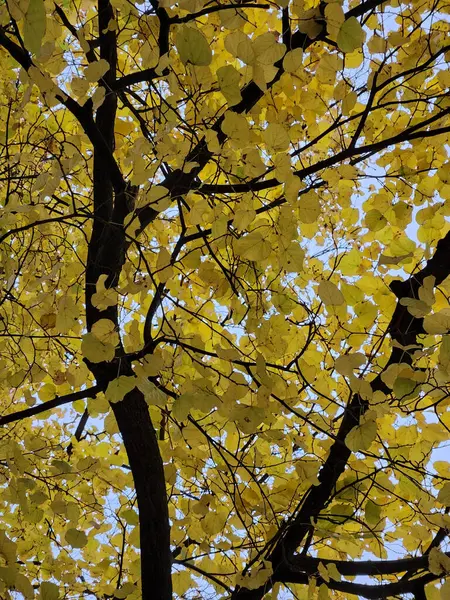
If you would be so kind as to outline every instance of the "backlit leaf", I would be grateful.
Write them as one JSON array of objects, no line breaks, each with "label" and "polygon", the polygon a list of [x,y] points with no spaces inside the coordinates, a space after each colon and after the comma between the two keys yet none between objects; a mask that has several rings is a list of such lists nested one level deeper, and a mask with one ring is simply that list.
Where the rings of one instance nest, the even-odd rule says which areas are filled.
[{"label": "backlit leaf", "polygon": [[360,425],[355,426],[346,436],[345,441],[346,446],[353,452],[368,450],[375,438],[377,433],[377,423],[373,420],[368,420]]},{"label": "backlit leaf", "polygon": [[68,544],[73,548],[82,548],[88,543],[88,539],[84,531],[78,530],[74,528],[69,528],[65,534],[65,539]]},{"label": "backlit leaf", "polygon": [[45,34],[46,28],[46,15],[44,3],[44,0],[29,0],[28,7],[25,15],[24,24],[24,42],[27,48],[34,54],[38,54],[41,47],[42,40]]},{"label": "backlit leaf", "polygon": [[212,52],[208,42],[202,32],[195,28],[183,25],[177,30],[175,44],[180,55],[181,61],[185,64],[191,63],[190,64],[198,66],[208,66],[212,60]]},{"label": "backlit leaf", "polygon": [[337,306],[341,305],[345,303],[344,297],[339,289],[335,284],[330,281],[322,281],[319,285],[318,290],[318,294],[322,302],[327,306]]},{"label": "backlit leaf", "polygon": [[354,17],[350,17],[342,24],[337,37],[337,42],[339,49],[346,53],[350,53],[361,47],[365,39],[365,34],[358,20]]},{"label": "backlit leaf", "polygon": [[39,600],[59,600],[60,596],[59,589],[57,585],[51,582],[44,581],[40,584],[39,589]]}]

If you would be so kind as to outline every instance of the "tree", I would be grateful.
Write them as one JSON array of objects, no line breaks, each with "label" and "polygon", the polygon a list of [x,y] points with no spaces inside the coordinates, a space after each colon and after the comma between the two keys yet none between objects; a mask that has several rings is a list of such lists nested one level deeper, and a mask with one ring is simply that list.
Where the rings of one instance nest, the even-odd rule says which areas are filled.
[{"label": "tree", "polygon": [[450,528],[450,464],[439,450],[450,432],[450,278],[450,172],[449,7],[445,0],[365,1],[266,0],[92,1],[8,0],[0,5],[1,129],[0,459],[1,463],[0,597],[168,600],[173,597],[254,600],[265,598],[448,598],[450,558],[445,545]]}]

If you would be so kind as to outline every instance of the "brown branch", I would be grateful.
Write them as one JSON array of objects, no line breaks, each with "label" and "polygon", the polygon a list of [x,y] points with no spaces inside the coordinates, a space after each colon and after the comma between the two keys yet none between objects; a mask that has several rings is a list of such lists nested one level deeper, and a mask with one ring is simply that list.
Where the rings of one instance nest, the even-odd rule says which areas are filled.
[{"label": "brown branch", "polygon": [[238,5],[229,4],[219,5],[205,8],[199,11],[182,17],[176,16],[170,18],[170,24],[177,24],[189,22],[193,20],[197,19],[215,12],[226,10],[249,8],[263,9],[267,10],[271,8],[270,4],[246,3],[242,3]]},{"label": "brown branch", "polygon": [[[87,409],[85,409],[80,419],[74,435],[75,441],[79,442],[83,433],[85,427],[89,417],[89,413]],[[73,451],[73,446],[74,448],[73,442],[70,442],[67,448],[67,453],[70,458]]]},{"label": "brown branch", "polygon": [[[369,404],[356,393],[345,410],[336,440],[331,447],[327,458],[318,476],[319,484],[310,488],[300,502],[294,516],[274,542],[273,549],[269,551],[267,558],[271,561],[276,578],[290,559],[312,527],[311,521],[320,514],[344,471],[351,454],[345,443],[346,436],[360,421],[361,416],[365,413]],[[403,347],[416,344],[417,335],[423,333],[423,319],[414,317],[408,312],[407,307],[399,303],[402,298],[417,298],[419,289],[425,277],[432,275],[435,279],[435,286],[439,285],[450,273],[450,231],[437,245],[434,255],[418,273],[413,274],[405,281],[393,281],[390,287],[399,300],[391,318],[388,330],[393,340]],[[232,595],[233,600],[260,600],[272,585],[270,581],[254,591],[237,587]],[[401,362],[412,363],[412,357],[399,347],[394,347],[384,370],[393,364]],[[380,373],[370,382],[373,391],[384,390],[385,386]],[[363,595],[363,591],[353,592]],[[403,580],[406,585],[410,580]],[[364,596],[376,598],[380,596]]]},{"label": "brown branch", "polygon": [[[212,157],[212,153],[208,149],[207,144],[204,137],[193,149],[186,158],[186,162],[197,162],[199,166],[192,169],[189,173],[185,173],[178,169],[166,177],[160,184],[168,189],[172,199],[179,198],[198,185],[194,184],[199,174]],[[248,113],[265,94],[256,83],[252,81],[241,90],[242,101],[229,109],[239,114]],[[322,25],[322,31],[314,40],[309,38],[306,34],[298,31],[293,34],[291,40],[292,49],[299,48],[305,49],[313,44],[323,40],[325,29]],[[346,18],[362,16],[367,10],[373,10],[383,4],[383,0],[367,0],[348,12]],[[159,213],[149,206],[140,210],[138,214],[142,231]],[[220,144],[227,138],[220,128],[224,118],[222,115],[211,129],[217,133]],[[274,65],[278,70],[276,76],[268,85],[268,90],[279,80],[284,72],[281,59]],[[156,11],[160,10],[156,0],[151,3]]]},{"label": "brown branch", "polygon": [[[435,129],[423,130],[422,128],[432,124],[444,117],[450,115],[450,107],[424,121],[413,126],[390,138],[364,146],[355,147],[351,146],[334,155],[320,161],[302,169],[298,170],[293,173],[301,179],[333,166],[346,160],[362,156],[361,160],[363,160],[368,156],[385,149],[392,145],[408,142],[417,139],[423,139],[440,135],[450,133],[450,125]],[[209,184],[199,185],[198,189],[207,194],[212,193],[228,194],[229,193],[241,193],[262,191],[282,185],[282,183],[275,178],[271,179],[238,184]]]},{"label": "brown branch", "polygon": [[[399,581],[394,583],[373,585],[348,582],[343,581],[339,582],[332,580],[325,582],[322,578],[318,577],[316,579],[318,585],[325,583],[329,589],[339,591],[356,596],[360,596],[369,600],[383,600],[403,594],[412,593],[416,593],[421,586],[422,590],[426,584],[441,579],[441,575],[436,575],[428,573],[417,579]],[[306,585],[309,583],[309,577],[303,573],[296,574],[292,572],[284,574],[289,578],[282,580],[286,583],[298,583]],[[246,600],[250,600],[254,596],[250,595],[240,596]],[[279,581],[276,576],[273,581]]]},{"label": "brown branch", "polygon": [[[382,576],[402,573],[408,571],[415,572],[421,569],[428,569],[428,557],[425,553],[423,556],[398,559],[367,561],[352,561],[325,559],[313,557],[295,556],[291,558],[286,568],[305,573],[312,574],[317,573],[319,565],[321,562],[325,567],[330,564],[334,564],[341,575],[346,577],[361,576]],[[445,554],[450,558],[450,552]]]},{"label": "brown branch", "polygon": [[[134,482],[139,511],[142,599],[147,600],[167,600],[172,597],[171,578],[170,532],[167,499],[163,466],[156,435],[147,404],[141,391],[134,387],[121,402],[111,404],[128,458]],[[86,319],[88,332],[99,319],[108,318],[118,327],[118,304],[101,311],[91,303],[99,276],[106,273],[106,287],[111,288],[117,284],[125,260],[126,246],[124,219],[131,209],[130,205],[138,190],[122,181],[122,186],[117,187],[111,178],[102,148],[94,147],[93,198],[95,220],[88,249],[85,290]],[[98,20],[100,56],[108,61],[110,67],[103,79],[106,88],[110,91],[97,111],[95,124],[103,138],[107,153],[113,155],[117,96],[113,89],[115,85],[117,62],[117,44],[116,33],[108,30],[108,24],[115,14],[109,0],[98,0]],[[121,375],[132,376],[133,372],[130,362],[123,357],[123,346],[120,340],[115,359],[108,363],[87,363],[97,382],[104,386]]]},{"label": "brown branch", "polygon": [[[72,25],[67,16],[61,7],[55,3],[55,10],[57,14],[60,18],[62,23],[75,39],[79,42],[78,33],[76,27]],[[89,46],[89,50],[85,53],[87,60],[91,63],[97,60],[94,51],[94,45],[92,41],[87,41]]]},{"label": "brown branch", "polygon": [[85,390],[81,390],[64,396],[57,397],[53,399],[26,409],[19,411],[0,417],[0,426],[4,425],[37,415],[52,409],[81,399],[90,398],[95,398],[97,394],[104,390],[101,386],[97,384]]},{"label": "brown branch", "polygon": [[157,72],[156,68],[148,68],[125,75],[113,82],[110,88],[115,91],[120,91],[129,86],[132,85],[144,82],[150,83],[152,81],[157,78],[167,74],[165,70],[160,73]]},{"label": "brown branch", "polygon": [[[105,167],[107,171],[115,189],[119,191],[123,189],[125,185],[122,175],[110,149],[94,121],[92,111],[92,102],[90,99],[82,106],[64,92],[60,90],[55,86],[56,91],[55,98],[68,109],[78,121],[93,145],[97,150],[103,154]],[[28,52],[23,49],[6,35],[4,28],[0,26],[0,44],[10,55],[19,64],[27,71],[34,65]]]}]

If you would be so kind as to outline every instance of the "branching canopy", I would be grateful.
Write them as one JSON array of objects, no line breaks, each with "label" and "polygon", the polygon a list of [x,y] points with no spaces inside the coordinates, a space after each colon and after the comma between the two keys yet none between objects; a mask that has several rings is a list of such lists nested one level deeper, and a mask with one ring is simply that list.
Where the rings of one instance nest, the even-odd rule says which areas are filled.
[{"label": "branching canopy", "polygon": [[450,464],[445,448],[450,436],[450,19],[448,0],[159,0],[0,0],[0,598],[171,600],[349,599],[353,598],[435,600],[449,598]]}]

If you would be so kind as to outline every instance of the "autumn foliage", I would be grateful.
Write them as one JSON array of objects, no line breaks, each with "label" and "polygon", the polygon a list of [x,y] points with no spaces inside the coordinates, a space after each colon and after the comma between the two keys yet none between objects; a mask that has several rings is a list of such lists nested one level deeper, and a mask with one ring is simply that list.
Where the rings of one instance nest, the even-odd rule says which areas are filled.
[{"label": "autumn foliage", "polygon": [[188,600],[383,599],[445,600],[450,598],[450,555],[450,461],[444,447],[450,438],[450,6],[446,0],[250,0],[149,0],[0,0],[0,599]]}]

